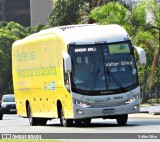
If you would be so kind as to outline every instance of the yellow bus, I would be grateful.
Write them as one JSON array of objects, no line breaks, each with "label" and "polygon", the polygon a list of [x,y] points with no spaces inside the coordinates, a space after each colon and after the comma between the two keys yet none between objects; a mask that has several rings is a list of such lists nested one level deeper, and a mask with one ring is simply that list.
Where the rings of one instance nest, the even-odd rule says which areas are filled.
[{"label": "yellow bus", "polygon": [[119,125],[126,125],[129,113],[138,113],[140,109],[140,89],[138,79],[138,74],[134,52],[137,51],[139,55],[140,64],[145,66],[146,59],[144,50],[138,47],[132,46],[129,36],[124,28],[115,24],[111,25],[83,24],[81,25],[72,25],[57,27],[38,32],[14,43],[12,49],[12,67],[14,91],[18,115],[29,118],[30,125],[45,125],[47,121],[58,117],[63,126],[68,127],[73,125],[90,124],[92,118],[116,119]]}]

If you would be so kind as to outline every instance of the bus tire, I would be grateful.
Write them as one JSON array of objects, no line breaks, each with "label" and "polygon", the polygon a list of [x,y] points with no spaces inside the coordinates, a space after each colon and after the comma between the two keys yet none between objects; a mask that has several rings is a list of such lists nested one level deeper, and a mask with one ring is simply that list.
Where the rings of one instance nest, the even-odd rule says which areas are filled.
[{"label": "bus tire", "polygon": [[118,125],[122,126],[125,125],[126,125],[128,118],[128,114],[123,114],[125,115],[120,115],[116,118]]},{"label": "bus tire", "polygon": [[38,124],[42,126],[45,126],[47,122],[47,119],[45,118],[37,118],[38,120]]},{"label": "bus tire", "polygon": [[38,120],[32,116],[32,112],[31,109],[30,104],[28,104],[27,115],[29,120],[29,124],[32,126],[34,126],[38,125]]},{"label": "bus tire", "polygon": [[91,123],[91,119],[89,118],[84,118],[82,119],[75,119],[74,121],[76,126],[77,124],[77,126],[84,125],[89,125]]},{"label": "bus tire", "polygon": [[60,121],[64,127],[71,127],[73,123],[73,120],[71,119],[65,119],[64,117],[64,113],[62,109],[61,108],[61,112]]},{"label": "bus tire", "polygon": [[85,118],[82,120],[83,124],[88,125],[91,123],[91,118]]},{"label": "bus tire", "polygon": [[78,126],[82,125],[82,121],[83,123],[82,119],[75,119],[74,122],[76,126]]}]

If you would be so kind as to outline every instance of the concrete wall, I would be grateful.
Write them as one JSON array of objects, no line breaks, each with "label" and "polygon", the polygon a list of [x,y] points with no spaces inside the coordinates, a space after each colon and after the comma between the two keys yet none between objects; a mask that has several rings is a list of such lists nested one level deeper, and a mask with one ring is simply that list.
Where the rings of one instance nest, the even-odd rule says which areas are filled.
[{"label": "concrete wall", "polygon": [[48,18],[50,11],[51,13],[52,5],[52,0],[30,0],[30,4],[31,18],[31,26],[35,26],[37,23],[46,24],[48,23]]}]

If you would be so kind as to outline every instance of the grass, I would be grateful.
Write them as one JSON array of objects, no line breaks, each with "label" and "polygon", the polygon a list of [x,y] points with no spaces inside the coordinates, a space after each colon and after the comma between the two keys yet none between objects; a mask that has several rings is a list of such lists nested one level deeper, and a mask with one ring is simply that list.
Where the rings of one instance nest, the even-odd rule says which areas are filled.
[{"label": "grass", "polygon": [[[151,103],[157,103],[157,100],[155,99],[150,99],[146,102]],[[158,99],[158,103],[160,103],[160,99]]]},{"label": "grass", "polygon": [[13,140],[7,139],[9,140],[5,139],[7,140],[1,139],[0,142],[61,142],[57,140]]},{"label": "grass", "polygon": [[[146,103],[151,104],[155,104],[160,104],[160,97],[158,100],[158,103],[157,102],[157,100],[155,98],[151,98],[147,100]],[[142,100],[141,101],[142,103]]]}]

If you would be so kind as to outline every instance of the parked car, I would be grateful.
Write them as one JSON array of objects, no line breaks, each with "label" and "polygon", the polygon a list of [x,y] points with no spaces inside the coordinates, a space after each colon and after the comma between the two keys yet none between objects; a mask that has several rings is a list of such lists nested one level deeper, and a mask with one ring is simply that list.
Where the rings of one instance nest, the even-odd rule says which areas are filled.
[{"label": "parked car", "polygon": [[0,120],[2,120],[3,115],[1,109],[1,100],[0,102]]},{"label": "parked car", "polygon": [[3,116],[1,109],[0,112],[0,120],[2,120]]},{"label": "parked car", "polygon": [[2,96],[1,107],[2,115],[5,114],[16,114],[17,113],[16,108],[15,98],[13,94],[6,94],[8,95],[4,95]]}]

